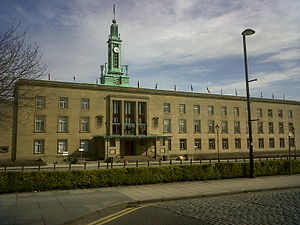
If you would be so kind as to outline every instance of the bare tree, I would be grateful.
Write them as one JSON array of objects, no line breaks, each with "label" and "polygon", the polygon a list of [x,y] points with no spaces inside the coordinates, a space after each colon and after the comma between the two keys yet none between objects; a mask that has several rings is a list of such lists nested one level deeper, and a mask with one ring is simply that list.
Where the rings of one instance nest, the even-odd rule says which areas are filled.
[{"label": "bare tree", "polygon": [[[13,104],[11,103],[15,100],[14,91],[16,82],[20,79],[40,79],[46,75],[47,71],[47,65],[42,62],[42,55],[40,54],[39,47],[35,44],[31,45],[26,36],[26,32],[21,29],[21,23],[12,23],[9,27],[7,31],[0,35],[0,122],[6,121],[7,119],[11,119],[11,115],[10,110],[6,110]],[[23,96],[17,96],[19,97],[26,98],[26,93],[23,93]],[[33,93],[27,93],[29,98]]]}]

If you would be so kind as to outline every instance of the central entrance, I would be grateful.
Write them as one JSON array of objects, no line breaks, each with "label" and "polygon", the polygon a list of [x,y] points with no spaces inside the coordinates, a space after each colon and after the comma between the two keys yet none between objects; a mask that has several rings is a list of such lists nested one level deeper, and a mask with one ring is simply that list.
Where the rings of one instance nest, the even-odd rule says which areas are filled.
[{"label": "central entrance", "polygon": [[135,145],[133,141],[125,141],[124,144],[125,155],[134,155],[134,151],[135,153],[134,149]]}]

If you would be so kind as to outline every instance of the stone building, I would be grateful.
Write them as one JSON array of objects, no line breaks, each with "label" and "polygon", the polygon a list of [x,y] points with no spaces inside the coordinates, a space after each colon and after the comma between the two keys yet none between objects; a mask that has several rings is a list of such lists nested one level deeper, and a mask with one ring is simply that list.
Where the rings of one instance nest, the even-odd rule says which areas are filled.
[{"label": "stone building", "polygon": [[[129,87],[128,66],[121,66],[121,41],[118,32],[118,26],[114,18],[111,27],[108,43],[108,63],[101,67],[101,84],[90,84],[36,80],[19,80],[16,85],[15,93],[16,99],[14,104],[12,130],[7,130],[0,132],[0,146],[4,149],[0,156],[9,157],[13,160],[40,159],[47,161],[54,161],[68,157],[79,157],[82,153],[84,158],[97,159],[106,159],[110,157],[119,157],[131,155],[140,155],[158,158],[175,158],[179,156],[196,159],[215,156],[219,153],[221,157],[248,155],[246,97],[150,89]],[[296,101],[255,98],[251,98],[252,118],[259,119],[253,123],[254,155],[282,155],[287,154],[289,145],[294,152],[296,146],[300,146],[300,133],[300,102]],[[289,140],[289,132],[293,129],[295,134]],[[28,93],[25,99],[17,96],[24,96],[24,92]],[[21,109],[19,105],[27,105]]]}]

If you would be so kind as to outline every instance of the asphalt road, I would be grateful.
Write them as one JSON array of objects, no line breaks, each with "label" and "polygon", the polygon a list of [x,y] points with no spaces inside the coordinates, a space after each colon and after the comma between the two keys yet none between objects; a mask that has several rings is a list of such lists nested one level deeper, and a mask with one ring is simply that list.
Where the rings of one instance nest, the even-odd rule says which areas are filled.
[{"label": "asphalt road", "polygon": [[115,225],[119,224],[126,225],[138,225],[142,224],[149,225],[155,224],[156,225],[181,225],[186,224],[191,225],[195,224],[204,225],[216,225],[214,224],[229,225],[235,224],[244,225],[256,225],[260,224],[265,225],[300,225],[300,189],[289,189],[287,190],[282,190],[239,194],[183,200],[164,202],[153,205],[149,205],[134,209],[109,220],[95,224],[100,224]]}]

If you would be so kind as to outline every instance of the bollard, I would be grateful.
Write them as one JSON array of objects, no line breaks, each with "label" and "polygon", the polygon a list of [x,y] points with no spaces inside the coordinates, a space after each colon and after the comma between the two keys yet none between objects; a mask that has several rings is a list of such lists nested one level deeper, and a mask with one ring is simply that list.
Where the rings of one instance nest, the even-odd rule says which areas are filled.
[{"label": "bollard", "polygon": [[148,159],[148,168],[150,165],[150,161]]},{"label": "bollard", "polygon": [[69,164],[69,170],[71,170],[71,161]]},{"label": "bollard", "polygon": [[86,170],[86,162],[84,162],[84,170]]},{"label": "bollard", "polygon": [[227,158],[227,163],[229,163],[229,158]]},{"label": "bollard", "polygon": [[7,169],[6,164],[4,167],[4,171],[8,170]]},{"label": "bollard", "polygon": [[235,160],[236,164],[238,160],[237,159],[236,157]]},{"label": "bollard", "polygon": [[40,171],[40,165],[38,165],[38,171]]},{"label": "bollard", "polygon": [[266,161],[268,161],[268,157],[266,157]]},{"label": "bollard", "polygon": [[199,161],[199,164],[202,164],[201,158]]},{"label": "bollard", "polygon": [[210,158],[209,161],[210,165],[212,163]]},{"label": "bollard", "polygon": [[126,166],[126,161],[124,161],[124,164],[123,162],[124,165],[124,169]]},{"label": "bollard", "polygon": [[161,166],[161,160],[159,160],[159,166]]},{"label": "bollard", "polygon": [[182,165],[182,159],[180,159],[180,165]]},{"label": "bollard", "polygon": [[138,161],[136,161],[136,167],[138,167]]},{"label": "bollard", "polygon": [[192,165],[192,159],[190,159],[190,165]]},{"label": "bollard", "polygon": [[170,165],[172,165],[172,160],[170,158]]},{"label": "bollard", "polygon": [[113,168],[113,160],[111,163],[111,168]]},{"label": "bollard", "polygon": [[246,158],[244,158],[244,162],[246,162]]},{"label": "bollard", "polygon": [[54,167],[54,172],[56,169],[56,165],[57,164],[53,163],[54,165],[53,169]]},{"label": "bollard", "polygon": [[100,168],[100,162],[98,160],[98,166],[97,164],[99,170]]},{"label": "bollard", "polygon": [[22,173],[24,170],[24,165],[22,165]]},{"label": "bollard", "polygon": [[282,160],[282,156],[280,156],[280,160]]}]

